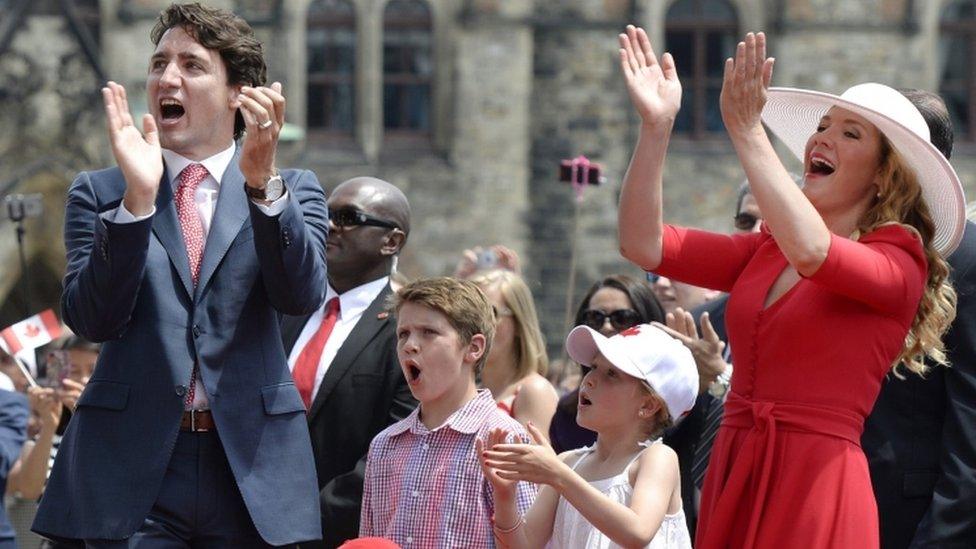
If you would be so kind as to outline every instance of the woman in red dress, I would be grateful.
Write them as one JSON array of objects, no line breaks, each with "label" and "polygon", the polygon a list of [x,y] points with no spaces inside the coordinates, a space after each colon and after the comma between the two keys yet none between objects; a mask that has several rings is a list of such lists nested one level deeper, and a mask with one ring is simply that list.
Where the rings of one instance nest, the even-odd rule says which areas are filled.
[{"label": "woman in red dress", "polygon": [[[765,58],[765,36],[748,34],[726,66],[721,101],[723,120],[766,222],[760,234],[723,235],[662,224],[662,185],[664,158],[682,92],[672,57],[665,53],[659,64],[644,31],[630,26],[621,37],[621,64],[631,98],[642,119],[638,143],[621,193],[619,219],[621,253],[644,269],[689,283],[730,292],[726,319],[735,369],[703,489],[696,548],[869,548],[879,546],[877,512],[866,461],[859,443],[864,422],[892,365],[921,374],[924,356],[944,364],[940,338],[954,315],[955,295],[947,281],[946,257],[958,244],[964,223],[964,201],[957,175],[929,141],[928,129],[920,113],[897,91],[879,84],[856,85],[840,97],[803,90],[768,88],[774,60]],[[793,183],[762,127],[763,120],[804,163],[805,178],[802,190]]]}]

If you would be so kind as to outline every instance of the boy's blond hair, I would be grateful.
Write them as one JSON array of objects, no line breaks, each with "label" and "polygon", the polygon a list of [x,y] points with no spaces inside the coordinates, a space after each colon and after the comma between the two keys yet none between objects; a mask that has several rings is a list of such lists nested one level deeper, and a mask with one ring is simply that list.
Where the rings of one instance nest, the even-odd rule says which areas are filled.
[{"label": "boy's blond hair", "polygon": [[391,296],[390,306],[397,314],[405,303],[413,303],[422,305],[441,312],[457,332],[463,345],[469,343],[476,334],[482,334],[485,338],[484,352],[475,365],[473,372],[477,373],[481,371],[487,359],[495,331],[496,322],[493,308],[482,290],[473,282],[447,277],[422,278],[408,284]]}]

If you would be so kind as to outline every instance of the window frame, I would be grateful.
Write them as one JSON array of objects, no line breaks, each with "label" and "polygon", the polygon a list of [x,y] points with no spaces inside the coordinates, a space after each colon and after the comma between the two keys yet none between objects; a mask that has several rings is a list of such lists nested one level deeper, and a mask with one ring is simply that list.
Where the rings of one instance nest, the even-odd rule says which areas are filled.
[{"label": "window frame", "polygon": [[707,130],[708,90],[716,85],[721,89],[722,77],[709,77],[707,73],[708,68],[706,61],[708,34],[728,31],[738,43],[742,17],[737,5],[729,0],[724,0],[734,14],[735,19],[730,22],[697,18],[693,19],[683,17],[668,21],[668,12],[680,1],[694,2],[695,13],[701,14],[703,0],[677,0],[667,6],[663,14],[664,37],[671,32],[691,32],[693,55],[690,82],[686,80],[682,81],[683,93],[691,92],[692,126],[690,131],[675,132],[674,137],[697,141],[718,140],[725,135],[723,131],[711,131]]},{"label": "window frame", "polygon": [[[311,48],[308,37],[311,31],[323,29],[330,30],[347,30],[353,34],[353,69],[347,74],[339,72],[311,72],[306,61],[305,72],[305,113],[306,139],[309,143],[324,144],[342,149],[355,148],[360,112],[359,103],[362,99],[359,88],[357,76],[360,70],[358,12],[354,0],[338,0],[347,4],[351,13],[340,17],[318,16],[308,15],[316,0],[311,0],[305,8],[305,40],[304,44],[306,60],[310,57]],[[352,120],[349,130],[324,127],[312,126],[310,121],[311,99],[310,89],[314,86],[330,86],[350,85],[352,92]]]},{"label": "window frame", "polygon": [[[385,3],[380,17],[381,23],[380,50],[380,68],[381,78],[379,89],[381,104],[379,123],[383,133],[383,150],[388,148],[414,150],[432,148],[436,121],[435,108],[435,92],[438,68],[436,61],[437,54],[434,9],[432,3],[427,0],[406,0],[423,4],[427,13],[425,17],[399,18],[393,21],[387,21],[387,11],[394,0]],[[397,30],[406,29],[426,32],[429,37],[428,52],[431,63],[431,71],[426,77],[405,72],[389,73],[385,70],[387,32],[391,29]],[[384,96],[386,87],[390,83],[397,85],[426,84],[428,88],[427,129],[391,128],[386,126],[386,108]],[[406,100],[405,95],[401,95],[401,119],[405,116],[406,108],[403,104]],[[407,55],[412,50],[408,48],[401,48],[400,55]]]},{"label": "window frame", "polygon": [[[963,91],[967,98],[967,109],[968,125],[956,128],[956,141],[972,145],[976,142],[976,15],[970,19],[961,21],[947,21],[943,18],[945,13],[957,3],[964,3],[957,0],[944,4],[939,12],[938,23],[938,39],[941,43],[944,38],[959,37],[965,41],[967,58],[966,69],[967,73],[965,77],[950,80],[950,85],[946,86],[943,74],[936,75],[939,94],[945,97],[946,89],[956,92]],[[972,0],[964,0],[969,2],[976,11],[976,3]]]}]

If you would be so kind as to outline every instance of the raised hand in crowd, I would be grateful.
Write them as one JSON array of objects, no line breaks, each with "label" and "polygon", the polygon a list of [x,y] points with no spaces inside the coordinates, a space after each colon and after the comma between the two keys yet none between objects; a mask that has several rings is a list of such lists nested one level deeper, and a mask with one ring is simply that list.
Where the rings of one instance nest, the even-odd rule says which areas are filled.
[{"label": "raised hand in crowd", "polygon": [[8,475],[6,489],[7,494],[15,494],[27,500],[35,500],[42,495],[50,464],[53,442],[62,414],[62,404],[54,388],[32,387],[27,390],[29,406],[32,412],[37,415],[39,422],[39,429],[35,436],[24,444],[19,457],[12,467]]},{"label": "raised hand in crowd", "polygon": [[126,182],[126,190],[123,200],[126,210],[138,216],[151,214],[163,172],[163,165],[160,142],[156,122],[151,114],[144,114],[142,121],[144,136],[135,125],[129,107],[124,87],[110,80],[106,87],[102,88],[102,95],[107,118],[109,138],[113,154]]},{"label": "raised hand in crowd", "polygon": [[510,271],[521,275],[521,268],[519,256],[514,250],[499,244],[495,244],[486,248],[479,246],[464,250],[461,257],[456,266],[453,277],[466,279],[471,277],[480,271],[490,269],[497,269]]},{"label": "raised hand in crowd", "polygon": [[766,36],[761,32],[757,34],[748,33],[744,41],[738,44],[734,60],[730,58],[726,60],[724,68],[723,85],[720,96],[721,112],[725,126],[730,135],[751,131],[764,132],[761,122],[761,114],[766,102],[767,89],[770,83],[775,59],[766,57]]},{"label": "raised hand in crowd", "polygon": [[38,416],[40,423],[40,433],[54,433],[60,421],[62,413],[62,404],[56,390],[52,388],[34,387],[28,388],[28,397],[30,409]]},{"label": "raised hand in crowd", "polygon": [[619,200],[618,229],[621,252],[625,257],[647,271],[652,271],[660,264],[663,228],[662,195],[663,166],[674,121],[680,108],[682,91],[673,57],[666,52],[659,63],[644,29],[628,25],[625,34],[619,34],[621,68],[632,103],[642,119],[638,140],[621,191]]},{"label": "raised hand in crowd", "polygon": [[275,81],[270,87],[242,87],[239,97],[240,109],[245,122],[246,132],[240,155],[240,169],[248,183],[255,188],[263,187],[264,183],[276,173],[275,162],[278,139],[284,125],[285,99],[282,93],[282,85]]},{"label": "raised hand in crowd", "polygon": [[656,126],[663,124],[670,128],[680,107],[682,91],[674,61],[670,53],[664,53],[659,64],[646,32],[641,28],[628,24],[625,34],[619,34],[621,66],[631,100],[646,125]]},{"label": "raised hand in crowd", "polygon": [[654,325],[660,328],[676,339],[682,342],[692,353],[698,369],[700,380],[699,392],[704,392],[713,381],[728,367],[728,363],[724,360],[723,354],[726,344],[722,341],[711,323],[708,312],[701,314],[701,335],[695,324],[693,315],[679,306],[672,312],[666,315],[666,325],[655,322]]},{"label": "raised hand in crowd", "polygon": [[62,387],[57,392],[58,396],[63,404],[70,410],[74,411],[81,394],[88,382],[89,378],[85,377],[80,380],[75,380],[67,378],[62,381]]}]

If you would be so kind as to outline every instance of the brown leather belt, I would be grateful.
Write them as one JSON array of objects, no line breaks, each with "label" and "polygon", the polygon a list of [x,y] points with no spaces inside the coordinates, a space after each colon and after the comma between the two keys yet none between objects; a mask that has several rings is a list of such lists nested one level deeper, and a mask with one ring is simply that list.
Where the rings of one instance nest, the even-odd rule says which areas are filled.
[{"label": "brown leather belt", "polygon": [[212,415],[209,410],[193,410],[189,411],[184,411],[181,419],[180,430],[186,432],[205,432],[216,431],[216,426]]}]

